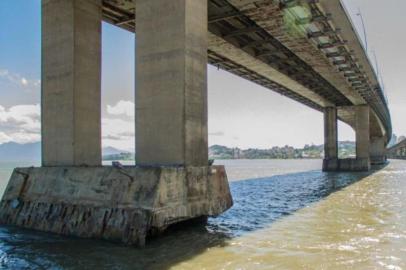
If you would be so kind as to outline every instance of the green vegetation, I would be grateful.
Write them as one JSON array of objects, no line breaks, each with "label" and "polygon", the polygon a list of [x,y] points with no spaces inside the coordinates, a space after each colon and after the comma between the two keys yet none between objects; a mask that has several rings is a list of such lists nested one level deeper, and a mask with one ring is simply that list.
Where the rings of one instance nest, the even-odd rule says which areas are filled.
[{"label": "green vegetation", "polygon": [[135,160],[135,156],[134,153],[123,152],[125,153],[120,153],[107,155],[103,156],[103,160],[107,161],[128,160]]},{"label": "green vegetation", "polygon": [[[209,154],[210,158],[217,159],[300,159],[304,158],[317,159],[323,158],[324,154],[324,145],[305,145],[303,148],[297,149],[291,146],[277,147],[273,147],[269,149],[252,149],[252,148],[243,150],[239,148],[229,148],[225,146],[218,145],[214,145],[209,148]],[[339,157],[344,158],[355,157],[355,142],[343,141],[345,142],[339,142]]]},{"label": "green vegetation", "polygon": [[[318,159],[323,158],[324,152],[324,145],[306,145],[302,148],[298,149],[291,146],[278,147],[276,146],[269,149],[262,149],[250,148],[248,149],[232,148],[220,145],[214,145],[209,148],[209,158],[212,159]],[[344,141],[339,143],[339,158],[355,157],[355,142]],[[105,155],[103,156],[103,160],[109,161],[122,160],[135,160],[135,153],[123,152],[121,153],[117,153]]]}]

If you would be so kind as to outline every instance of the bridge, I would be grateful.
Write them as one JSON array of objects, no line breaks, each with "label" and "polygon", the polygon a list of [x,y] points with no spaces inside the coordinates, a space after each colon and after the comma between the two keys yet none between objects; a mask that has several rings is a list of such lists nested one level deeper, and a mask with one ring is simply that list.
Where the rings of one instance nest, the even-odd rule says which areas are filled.
[{"label": "bridge", "polygon": [[[339,0],[276,1],[268,0],[209,0],[208,5],[208,27],[207,54],[209,63],[284,95],[319,111],[325,113],[326,157],[323,170],[369,170],[369,163],[384,163],[384,147],[391,135],[391,121],[386,99],[371,64],[347,15]],[[137,32],[138,55],[142,55],[143,36],[148,34],[149,28],[143,34],[143,24],[141,16],[146,13],[140,11],[138,22],[133,1],[103,1],[103,17],[106,21],[130,31]],[[357,158],[353,160],[337,160],[337,118],[350,125],[356,131],[357,145]],[[140,142],[137,146],[137,152],[143,144],[143,133],[136,135]],[[148,140],[163,141],[158,138],[152,138],[147,134]],[[163,145],[152,143],[158,149],[162,149]],[[138,66],[141,71],[145,66],[140,62]],[[142,81],[142,74],[136,79]],[[144,88],[140,85],[139,92]]]},{"label": "bridge", "polygon": [[[0,222],[34,229],[84,237],[95,237],[143,245],[147,235],[161,231],[171,224],[185,220],[220,214],[233,205],[224,166],[208,166],[207,95],[207,62],[295,100],[324,114],[325,150],[324,171],[368,171],[371,165],[385,162],[385,147],[392,133],[390,116],[385,96],[356,32],[344,8],[338,0],[304,0],[298,1],[274,0],[42,0],[42,168],[15,168],[0,205]],[[136,33],[136,167],[101,167],[101,20]],[[337,159],[337,120],[344,121],[354,129],[356,134],[356,159]]]},{"label": "bridge", "polygon": [[388,148],[387,147],[386,154],[387,158],[392,159],[406,159],[406,140],[403,140],[398,143]]}]

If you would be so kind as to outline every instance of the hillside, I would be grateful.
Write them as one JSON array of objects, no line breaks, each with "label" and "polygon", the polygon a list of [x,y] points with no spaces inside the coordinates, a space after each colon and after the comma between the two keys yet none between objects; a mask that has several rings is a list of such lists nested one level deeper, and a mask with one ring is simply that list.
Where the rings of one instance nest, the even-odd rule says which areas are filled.
[{"label": "hillside", "polygon": [[[218,145],[214,145],[209,148],[209,154],[210,158],[215,159],[290,159],[313,158],[323,158],[324,154],[324,145],[306,145],[302,148],[295,148],[291,146],[277,147],[273,147],[269,149],[255,149],[251,148],[249,149],[231,148],[224,146]],[[346,158],[355,156],[355,143],[348,141],[339,142],[339,158]]]},{"label": "hillside", "polygon": [[[12,142],[8,143],[0,144],[0,162],[36,162],[40,161],[41,157],[41,142],[22,144]],[[119,160],[128,159],[134,159],[134,154],[127,151],[120,150],[113,147],[106,147],[102,149],[103,156],[103,160],[114,160],[121,159]]]},{"label": "hillside", "polygon": [[41,156],[41,144],[38,142],[36,143],[20,144],[12,142],[0,144],[0,162],[32,162],[39,161]]},{"label": "hillside", "polygon": [[[290,146],[278,147],[273,147],[269,149],[258,149],[254,148],[246,149],[234,148],[218,145],[209,146],[209,157],[212,159],[290,159],[313,158],[322,158],[324,153],[324,149],[323,145],[306,145],[302,148],[298,149]],[[21,144],[11,142],[0,145],[0,162],[26,162],[39,161],[41,157],[41,145],[38,141],[37,143]],[[135,158],[134,153],[114,148],[115,147],[105,147],[103,150],[103,160],[134,160]],[[355,142],[343,141],[345,142],[339,142],[339,157],[342,158],[351,157],[355,155]]]}]

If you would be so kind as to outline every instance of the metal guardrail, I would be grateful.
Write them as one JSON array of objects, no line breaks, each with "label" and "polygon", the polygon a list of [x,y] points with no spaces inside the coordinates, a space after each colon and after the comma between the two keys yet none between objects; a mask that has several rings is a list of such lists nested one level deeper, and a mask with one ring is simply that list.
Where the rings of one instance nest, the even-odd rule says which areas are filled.
[{"label": "metal guardrail", "polygon": [[375,67],[372,63],[371,58],[368,51],[367,45],[367,37],[363,19],[362,14],[359,12],[362,22],[364,29],[364,42],[361,42],[362,39],[352,18],[348,9],[343,0],[340,0],[340,3],[353,29],[363,49],[366,56],[366,58],[368,62],[371,66],[375,76],[378,83],[379,88],[376,90],[381,93],[380,94],[382,98],[385,102],[385,105],[388,106],[388,100],[384,85],[384,83],[382,77],[380,76],[379,69],[377,61],[376,56],[374,57],[375,59]]}]

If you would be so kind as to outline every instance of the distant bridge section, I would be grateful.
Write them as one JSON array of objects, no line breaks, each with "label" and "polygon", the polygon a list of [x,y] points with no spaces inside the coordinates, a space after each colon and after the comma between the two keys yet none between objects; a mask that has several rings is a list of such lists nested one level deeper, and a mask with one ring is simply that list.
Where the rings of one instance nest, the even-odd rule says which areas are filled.
[{"label": "distant bridge section", "polygon": [[387,149],[386,152],[387,158],[392,159],[405,159],[406,161],[406,139],[392,146]]}]

